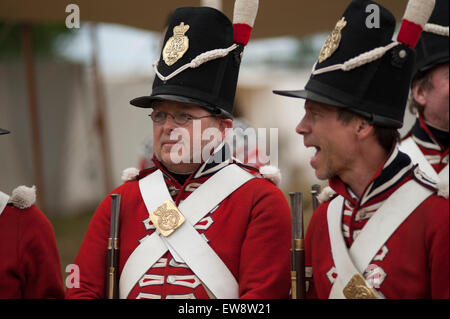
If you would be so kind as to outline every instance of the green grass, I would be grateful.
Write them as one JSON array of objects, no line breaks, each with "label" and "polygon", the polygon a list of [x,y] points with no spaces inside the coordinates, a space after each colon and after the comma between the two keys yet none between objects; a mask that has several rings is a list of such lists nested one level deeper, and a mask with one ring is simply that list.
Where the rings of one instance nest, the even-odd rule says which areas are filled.
[{"label": "green grass", "polygon": [[65,271],[67,265],[73,263],[80,247],[90,221],[94,210],[80,213],[73,216],[64,216],[48,217],[54,228],[56,240],[60,256],[62,273],[64,280],[68,274]]}]

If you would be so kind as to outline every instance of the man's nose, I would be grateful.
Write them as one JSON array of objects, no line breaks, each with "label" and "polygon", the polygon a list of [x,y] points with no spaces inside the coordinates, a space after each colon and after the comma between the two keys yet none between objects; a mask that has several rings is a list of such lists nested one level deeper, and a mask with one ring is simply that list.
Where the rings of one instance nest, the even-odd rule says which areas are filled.
[{"label": "man's nose", "polygon": [[308,133],[310,131],[305,120],[305,117],[303,117],[301,121],[298,124],[295,129],[297,134],[304,135]]},{"label": "man's nose", "polygon": [[169,133],[179,126],[175,121],[175,119],[173,115],[169,114],[167,114],[167,116],[165,120],[161,125],[164,131]]},{"label": "man's nose", "polygon": [[162,125],[167,126],[172,128],[177,127],[181,126],[179,125],[175,122],[175,116],[169,113],[168,113],[164,122]]}]

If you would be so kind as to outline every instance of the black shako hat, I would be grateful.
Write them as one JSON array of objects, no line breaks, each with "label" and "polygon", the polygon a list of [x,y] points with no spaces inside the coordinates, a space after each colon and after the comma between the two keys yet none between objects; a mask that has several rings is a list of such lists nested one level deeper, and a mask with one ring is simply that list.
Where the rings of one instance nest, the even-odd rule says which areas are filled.
[{"label": "black shako hat", "polygon": [[449,61],[449,0],[436,0],[436,4],[433,12],[428,22],[425,26],[423,32],[416,48],[417,54],[415,76],[417,76],[426,71],[438,65]]},{"label": "black shako hat", "polygon": [[[156,75],[153,84],[151,95],[135,98],[130,103],[135,106],[146,108],[151,108],[154,100],[166,100],[197,105],[206,109],[215,114],[226,117],[231,118],[232,114],[243,48],[248,43],[258,7],[258,0],[237,0],[235,6],[234,25],[223,12],[209,7],[184,7],[176,9],[170,19],[166,33],[160,58],[154,65]],[[245,12],[239,12],[241,6],[245,6]]]},{"label": "black shako hat", "polygon": [[[420,32],[403,25],[399,35],[398,41],[392,41],[396,23],[395,18],[391,12],[373,1],[367,0],[353,0],[347,8],[323,46],[318,60],[314,67],[309,80],[304,90],[290,91],[274,91],[275,94],[306,99],[325,104],[346,109],[364,117],[372,124],[384,127],[402,128],[405,108],[415,61],[415,53],[412,48],[420,37]],[[434,2],[430,4],[425,0],[428,8],[421,8],[421,0],[416,0],[412,9],[409,5],[404,20],[410,22],[418,10],[429,11],[428,18],[434,6]],[[369,17],[371,10],[379,11],[379,24],[374,26]],[[418,22],[411,23],[416,27]],[[426,20],[420,23],[425,24]]]},{"label": "black shako hat", "polygon": [[1,128],[0,129],[0,135],[6,134],[10,133],[10,132]]}]

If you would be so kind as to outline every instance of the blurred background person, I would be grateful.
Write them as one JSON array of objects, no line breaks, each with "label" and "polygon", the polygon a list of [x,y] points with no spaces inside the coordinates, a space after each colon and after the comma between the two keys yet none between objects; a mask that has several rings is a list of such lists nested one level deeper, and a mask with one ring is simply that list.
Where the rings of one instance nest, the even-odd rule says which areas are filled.
[{"label": "blurred background person", "polygon": [[410,95],[410,107],[412,112],[417,114],[417,120],[409,133],[404,139],[401,146],[401,150],[409,154],[414,162],[419,164],[422,170],[433,179],[444,179],[448,184],[449,176],[448,166],[449,162],[449,0],[436,0],[436,5],[432,15],[423,32],[417,47],[416,67]]},{"label": "blurred background person", "polygon": [[[34,205],[36,198],[36,188],[21,186],[13,190],[11,197],[0,191],[0,299],[33,299],[64,298],[64,292],[59,254],[57,248],[53,228],[46,216]],[[0,136],[10,132],[0,128]]]}]

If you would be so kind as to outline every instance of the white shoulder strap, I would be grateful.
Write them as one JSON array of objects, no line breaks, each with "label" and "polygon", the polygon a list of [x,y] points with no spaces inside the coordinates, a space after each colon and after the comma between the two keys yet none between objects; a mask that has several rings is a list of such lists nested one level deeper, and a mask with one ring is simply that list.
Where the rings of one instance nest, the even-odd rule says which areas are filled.
[{"label": "white shoulder strap", "polygon": [[[126,298],[133,287],[147,270],[169,249],[173,255],[177,255],[185,261],[192,270],[217,298],[238,298],[238,284],[234,277],[218,256],[194,228],[195,224],[222,201],[238,188],[254,177],[244,170],[235,165],[229,165],[210,178],[197,189],[184,201],[178,207],[185,217],[187,221],[171,235],[167,237],[160,236],[158,230],[143,241],[130,256],[125,265],[120,278],[120,298]],[[166,201],[171,199],[161,171],[158,170],[140,181],[141,193],[149,213],[153,211]]]},{"label": "white shoulder strap", "polygon": [[[120,298],[127,298],[132,289],[149,268],[167,252],[168,248],[160,237],[158,232],[154,232],[151,236],[145,237],[128,258],[120,275],[119,286],[119,294]],[[155,171],[139,181],[139,185],[142,197],[149,213],[153,211],[166,200],[170,200],[171,198],[164,180],[162,172],[159,170]],[[157,200],[150,200],[148,196],[144,196],[144,194],[152,193]]]},{"label": "white shoulder strap", "polygon": [[425,157],[420,149],[412,137],[410,137],[405,140],[399,145],[399,150],[409,155],[413,164],[419,164],[420,169],[429,177],[434,180],[438,180],[438,176],[436,172],[432,166]]},{"label": "white shoulder strap", "polygon": [[329,235],[333,260],[335,265],[337,274],[338,274],[329,296],[330,299],[345,299],[343,292],[344,288],[354,275],[355,273],[359,273],[349,255],[342,233],[341,226],[344,201],[344,196],[338,196],[330,202],[327,212],[327,218]]},{"label": "white shoulder strap", "polygon": [[8,195],[0,191],[0,215],[1,215],[7,204],[8,203],[9,197]]},{"label": "white shoulder strap", "polygon": [[357,269],[361,271],[365,271],[374,257],[395,231],[423,201],[433,194],[433,191],[424,187],[414,180],[411,180],[403,185],[389,197],[386,201],[370,219],[356,239],[351,248],[350,253]]},{"label": "white shoulder strap", "polygon": [[341,230],[343,199],[342,195],[338,197],[330,203],[327,214],[332,250],[333,259],[335,263],[338,275],[341,279],[336,281],[330,294],[330,298],[343,298],[343,289],[351,278],[357,273],[363,274],[374,257],[395,231],[421,203],[434,192],[422,186],[413,179],[403,185],[388,198],[385,202],[370,219],[359,234],[349,251],[345,245]]}]

